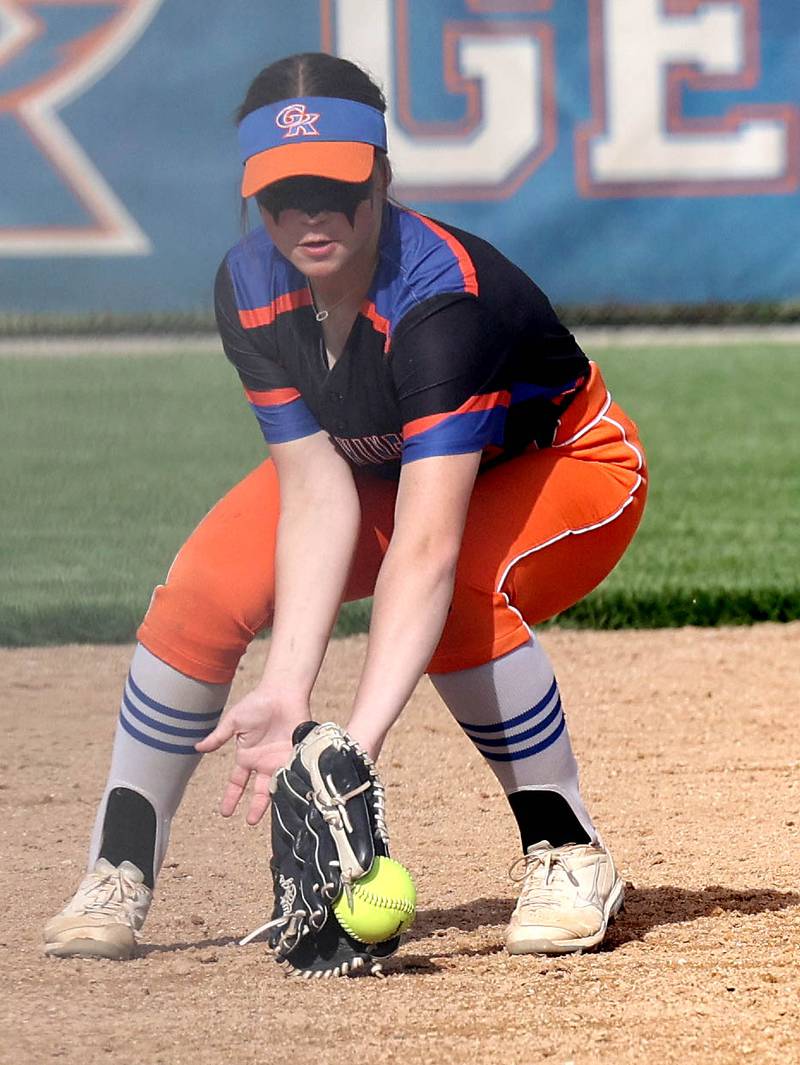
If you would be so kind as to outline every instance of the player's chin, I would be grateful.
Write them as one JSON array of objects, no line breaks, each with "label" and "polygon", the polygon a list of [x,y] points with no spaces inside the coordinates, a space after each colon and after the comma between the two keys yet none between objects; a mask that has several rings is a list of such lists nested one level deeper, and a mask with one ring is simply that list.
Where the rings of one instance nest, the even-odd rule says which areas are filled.
[{"label": "player's chin", "polygon": [[304,246],[299,247],[296,254],[293,258],[294,264],[307,278],[319,280],[333,276],[347,266],[351,258],[350,252],[338,242],[332,241],[327,245],[308,248]]}]

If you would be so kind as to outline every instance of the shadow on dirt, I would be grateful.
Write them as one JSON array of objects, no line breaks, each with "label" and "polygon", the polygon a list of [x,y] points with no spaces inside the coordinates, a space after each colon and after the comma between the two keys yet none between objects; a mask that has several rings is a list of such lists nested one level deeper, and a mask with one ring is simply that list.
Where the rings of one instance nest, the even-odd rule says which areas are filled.
[{"label": "shadow on dirt", "polygon": [[209,948],[234,946],[238,944],[239,937],[233,936],[225,936],[212,939],[207,939],[156,944],[140,944],[137,949],[136,956],[141,957],[157,954],[174,953],[190,950],[201,950]]},{"label": "shadow on dirt", "polygon": [[651,929],[677,923],[684,923],[731,913],[743,915],[755,915],[800,906],[800,894],[759,888],[732,889],[719,885],[710,885],[700,890],[691,890],[670,885],[637,889],[628,883],[626,892],[625,909],[610,930],[602,949],[612,950],[629,942],[642,939]]},{"label": "shadow on dirt", "polygon": [[[641,939],[651,930],[657,927],[731,913],[752,915],[800,906],[800,893],[760,889],[733,889],[718,885],[710,885],[699,891],[668,885],[638,889],[628,883],[624,910],[610,930],[603,949],[613,949],[628,942]],[[471,932],[483,927],[506,926],[515,902],[514,898],[482,898],[449,908],[421,910],[406,942],[428,939],[443,935],[449,930]]]},{"label": "shadow on dirt", "polygon": [[462,932],[473,931],[486,926],[504,926],[508,921],[515,903],[514,898],[481,898],[450,908],[419,910],[413,927],[406,938],[407,942],[423,939],[442,934],[452,929]]},{"label": "shadow on dirt", "polygon": [[[760,889],[733,889],[713,884],[701,890],[691,890],[670,885],[637,889],[627,884],[625,908],[611,928],[600,950],[611,951],[630,942],[641,940],[654,928],[732,913],[751,916],[800,906],[800,893]],[[421,910],[412,929],[403,940],[407,944],[425,941],[428,949],[451,932],[466,933],[487,927],[505,929],[515,902],[514,898],[480,898],[453,907]],[[235,946],[239,937],[226,936],[212,939],[143,945],[137,951],[139,957],[150,955]],[[403,954],[402,970],[433,974],[440,968],[433,959],[441,955],[427,949],[424,954]],[[475,957],[492,955],[504,950],[501,931],[496,942],[482,947],[463,946],[445,954]]]}]

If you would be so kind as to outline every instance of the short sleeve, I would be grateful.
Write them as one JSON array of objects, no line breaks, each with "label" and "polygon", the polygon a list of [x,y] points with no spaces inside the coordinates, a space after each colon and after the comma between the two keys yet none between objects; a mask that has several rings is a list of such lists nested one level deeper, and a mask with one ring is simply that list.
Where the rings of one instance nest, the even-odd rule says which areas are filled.
[{"label": "short sleeve", "polygon": [[427,457],[477,452],[493,446],[501,447],[511,394],[505,376],[506,354],[488,315],[477,298],[469,295],[449,294],[427,301],[404,318],[392,341],[392,370],[401,413],[404,463]]},{"label": "short sleeve", "polygon": [[245,328],[240,321],[228,264],[224,261],[219,268],[215,283],[215,315],[225,355],[236,368],[240,378],[248,401],[260,425],[264,438],[268,444],[282,443],[308,436],[320,431],[320,426],[286,371],[262,330]]}]

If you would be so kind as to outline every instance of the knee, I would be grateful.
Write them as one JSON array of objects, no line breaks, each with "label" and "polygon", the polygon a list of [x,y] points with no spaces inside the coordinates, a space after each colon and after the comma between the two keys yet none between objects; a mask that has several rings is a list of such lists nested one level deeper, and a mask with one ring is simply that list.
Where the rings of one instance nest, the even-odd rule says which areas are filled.
[{"label": "knee", "polygon": [[530,636],[519,613],[510,607],[506,596],[488,589],[482,589],[466,581],[457,580],[454,595],[441,638],[427,669],[431,673],[447,673],[475,667],[506,653],[527,640]]},{"label": "knee", "polygon": [[272,598],[257,598],[234,583],[224,583],[207,573],[203,579],[196,575],[191,579],[179,571],[171,572],[165,585],[157,585],[137,636],[142,644],[164,661],[185,674],[212,683],[225,683],[232,679],[239,661],[255,635],[271,621]]}]

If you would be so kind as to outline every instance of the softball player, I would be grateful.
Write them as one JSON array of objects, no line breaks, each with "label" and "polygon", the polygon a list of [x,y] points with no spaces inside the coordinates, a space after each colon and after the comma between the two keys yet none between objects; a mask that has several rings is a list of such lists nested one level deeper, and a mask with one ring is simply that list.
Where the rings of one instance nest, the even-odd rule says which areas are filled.
[{"label": "softball player", "polygon": [[[532,628],[589,593],[616,565],[638,526],[647,492],[644,459],[635,426],[613,402],[601,377],[535,284],[486,241],[389,202],[384,97],[358,66],[327,54],[288,56],[264,70],[251,85],[239,114],[244,197],[255,197],[262,223],[227,254],[215,282],[220,335],[269,446],[270,456],[224,497],[194,531],[152,597],[124,691],[108,782],[97,816],[87,875],[71,902],[45,928],[46,951],[55,955],[128,957],[149,907],[175,811],[200,756],[235,738],[235,764],[220,808],[228,817],[252,784],[247,821],[256,825],[267,808],[269,778],[290,757],[292,727],[309,717],[309,700],[341,601],[375,596],[367,652],[346,728],[374,758],[424,672],[500,781],[519,827],[525,872],[506,940],[511,953],[563,953],[597,945],[622,902],[623,884],[583,802],[556,678]],[[238,662],[257,631],[273,629],[263,679],[220,718]]]}]

